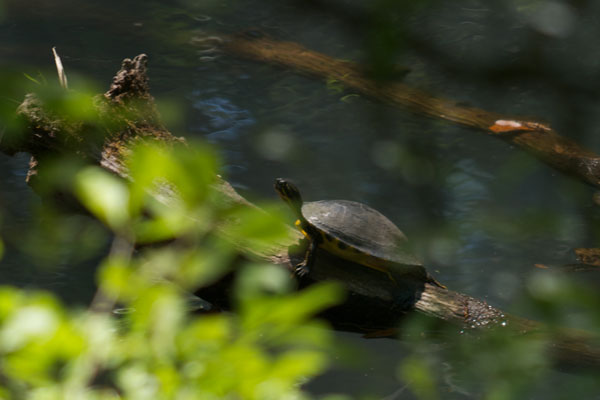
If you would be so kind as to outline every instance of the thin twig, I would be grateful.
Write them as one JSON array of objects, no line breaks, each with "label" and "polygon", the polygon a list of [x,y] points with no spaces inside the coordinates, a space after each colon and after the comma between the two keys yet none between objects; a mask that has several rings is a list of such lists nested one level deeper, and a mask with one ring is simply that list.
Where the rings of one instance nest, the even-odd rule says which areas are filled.
[{"label": "thin twig", "polygon": [[60,84],[63,89],[68,90],[68,83],[66,74],[63,67],[62,62],[56,50],[56,47],[53,47],[52,50],[54,56],[54,60],[56,65],[57,70]]}]

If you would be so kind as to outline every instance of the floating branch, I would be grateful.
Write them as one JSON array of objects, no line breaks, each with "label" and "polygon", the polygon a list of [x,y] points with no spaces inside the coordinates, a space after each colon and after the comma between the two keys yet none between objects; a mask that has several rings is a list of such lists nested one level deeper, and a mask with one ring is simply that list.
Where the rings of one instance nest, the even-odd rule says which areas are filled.
[{"label": "floating branch", "polygon": [[293,42],[278,41],[268,37],[259,32],[252,32],[226,37],[221,43],[222,48],[234,55],[291,68],[299,72],[328,79],[333,79],[374,99],[429,117],[443,120],[475,129],[520,147],[534,155],[549,165],[565,173],[576,176],[583,181],[596,187],[600,187],[600,156],[571,140],[556,133],[548,124],[522,117],[505,115],[476,108],[462,106],[451,100],[434,96],[400,82],[379,83],[371,79],[354,63],[336,59],[321,53],[313,51]]}]

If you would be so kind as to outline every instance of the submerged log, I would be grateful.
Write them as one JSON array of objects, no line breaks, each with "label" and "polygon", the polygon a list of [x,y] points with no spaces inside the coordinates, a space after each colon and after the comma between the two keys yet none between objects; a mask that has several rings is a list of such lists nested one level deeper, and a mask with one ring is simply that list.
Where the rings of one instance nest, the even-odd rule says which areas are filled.
[{"label": "submerged log", "polygon": [[565,265],[548,265],[539,263],[534,265],[537,268],[544,269],[548,269],[556,271],[569,272],[600,272],[600,248],[576,248],[574,251],[576,258],[576,262]]},{"label": "submerged log", "polygon": [[586,264],[591,266],[600,267],[600,248],[576,248],[575,253],[577,258],[581,263]]},{"label": "submerged log", "polygon": [[[152,140],[168,144],[185,140],[173,136],[162,124],[149,91],[145,55],[139,55],[132,60],[126,59],[114,79],[108,92],[97,98],[98,125],[91,127],[83,123],[67,122],[51,112],[33,95],[28,95],[17,112],[27,123],[25,130],[8,136],[0,144],[0,150],[10,155],[20,150],[31,153],[34,161],[29,175],[34,177],[36,168],[42,168],[44,160],[48,155],[74,153],[123,178],[128,178],[126,161],[132,147],[138,140]],[[346,288],[349,294],[346,304],[328,311],[325,316],[338,328],[358,332],[369,332],[396,327],[404,314],[417,312],[454,327],[459,331],[485,332],[490,329],[503,329],[512,333],[525,334],[546,332],[542,324],[505,313],[481,300],[430,284],[407,282],[400,288],[383,273],[342,260],[321,252],[311,273],[300,281],[302,285],[328,280],[340,281]],[[571,365],[600,367],[600,347],[594,345],[592,336],[565,330],[550,338],[548,350],[557,362]],[[296,250],[301,246],[302,234],[289,226],[288,240],[274,245],[271,249],[262,250],[240,247],[244,254],[293,270],[300,256]],[[216,185],[225,200],[244,206],[256,207],[240,196],[227,182],[222,180]],[[223,281],[204,291],[210,302],[227,301],[227,282]],[[91,131],[101,134],[102,140],[95,139],[90,144]]]},{"label": "submerged log", "polygon": [[521,117],[505,115],[476,108],[462,106],[451,100],[434,96],[400,82],[391,82],[379,83],[366,76],[363,69],[359,68],[353,63],[333,58],[306,48],[294,42],[277,41],[258,32],[254,31],[227,37],[219,41],[222,48],[234,55],[291,68],[301,73],[336,80],[350,88],[354,89],[371,98],[429,117],[442,120],[472,128],[503,140],[522,148],[558,170],[577,177],[587,183],[600,188],[600,156],[569,139],[560,135],[545,123]]}]

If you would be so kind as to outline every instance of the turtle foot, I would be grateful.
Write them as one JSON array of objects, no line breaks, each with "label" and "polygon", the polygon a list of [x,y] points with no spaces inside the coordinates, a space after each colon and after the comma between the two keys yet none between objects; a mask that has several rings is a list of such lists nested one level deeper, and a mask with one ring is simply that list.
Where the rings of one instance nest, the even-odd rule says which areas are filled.
[{"label": "turtle foot", "polygon": [[301,263],[296,266],[295,271],[296,275],[300,276],[298,277],[303,277],[308,275],[309,271],[309,269],[306,265],[305,263]]}]

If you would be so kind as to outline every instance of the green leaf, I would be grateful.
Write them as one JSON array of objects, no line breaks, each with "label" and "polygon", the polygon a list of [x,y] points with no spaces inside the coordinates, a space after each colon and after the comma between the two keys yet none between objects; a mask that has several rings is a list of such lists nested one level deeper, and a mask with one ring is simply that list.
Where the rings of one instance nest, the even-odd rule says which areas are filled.
[{"label": "green leaf", "polygon": [[289,292],[293,286],[293,280],[289,271],[283,268],[270,264],[251,264],[240,270],[236,285],[236,295],[241,299],[246,299],[258,296],[264,296],[265,293],[273,294],[277,293],[281,294]]},{"label": "green leaf", "polygon": [[309,287],[303,290],[290,302],[289,307],[295,310],[290,314],[294,314],[293,318],[297,320],[306,319],[319,312],[329,307],[339,304],[345,298],[345,293],[342,286],[334,282],[324,282]]},{"label": "green leaf", "polygon": [[5,322],[0,333],[0,344],[2,351],[9,352],[15,351],[21,348],[31,340],[35,340],[47,336],[52,336],[58,328],[59,324],[58,318],[53,311],[45,307],[31,305],[26,307],[21,308],[9,318]]},{"label": "green leaf", "polygon": [[282,222],[284,218],[280,211],[280,207],[275,207],[267,205],[262,208],[241,207],[234,210],[227,214],[226,222],[222,227],[221,231],[223,235],[233,242],[255,250],[257,252],[265,251],[275,246],[280,241],[287,239],[289,234],[288,226]]},{"label": "green leaf", "polygon": [[41,82],[34,78],[30,75],[26,73],[23,73],[24,77],[31,81],[35,83],[36,84],[41,85]]},{"label": "green leaf", "polygon": [[[132,190],[132,203],[134,207],[140,207],[144,204],[148,191],[160,194],[162,190],[171,191],[180,196],[187,209],[193,209],[204,202],[212,191],[210,186],[216,179],[216,173],[217,161],[213,151],[205,145],[169,146],[143,143],[135,148],[132,155],[129,159],[129,167],[134,183]],[[171,207],[178,204],[170,204]]]},{"label": "green leaf", "polygon": [[118,385],[124,393],[126,399],[147,400],[153,400],[161,398],[159,391],[159,383],[156,377],[146,369],[144,364],[138,362],[124,367],[119,370],[117,376]]},{"label": "green leaf", "polygon": [[75,191],[81,202],[87,207],[89,211],[115,231],[120,231],[124,229],[129,221],[130,217],[128,210],[129,196],[129,192],[124,182],[120,179],[96,167],[87,167],[77,174],[75,182]]},{"label": "green leaf", "polygon": [[0,325],[3,325],[5,319],[12,313],[14,309],[20,306],[23,301],[23,296],[22,292],[17,289],[13,287],[4,286],[0,288]]},{"label": "green leaf", "polygon": [[170,208],[163,205],[158,205],[154,202],[150,202],[151,206],[146,208],[147,213],[151,216],[141,216],[134,224],[133,228],[135,233],[136,243],[142,243],[147,244],[171,239],[180,237],[190,232],[194,232],[198,227],[196,220],[192,218],[189,214],[184,212],[177,207]]},{"label": "green leaf", "polygon": [[434,377],[430,368],[423,359],[414,356],[404,360],[401,365],[400,370],[400,374],[403,381],[407,382],[419,399],[438,399],[439,397],[436,388],[437,386]]},{"label": "green leaf", "polygon": [[193,290],[213,283],[230,271],[233,262],[236,255],[230,243],[217,239],[210,238],[202,248],[195,249],[183,255],[178,268],[174,280],[183,287],[189,290]]},{"label": "green leaf", "polygon": [[132,327],[135,331],[141,332],[146,338],[148,347],[145,350],[147,355],[160,359],[171,357],[175,351],[176,336],[183,321],[183,317],[185,310],[185,305],[183,299],[178,294],[172,285],[158,283],[153,286],[146,288],[131,304],[135,311],[130,316]]},{"label": "green leaf", "polygon": [[223,315],[215,314],[204,316],[193,321],[183,330],[179,336],[179,346],[182,353],[189,359],[194,359],[191,355],[200,349],[213,348],[220,347],[226,344],[227,341],[231,339],[233,330],[231,319]]},{"label": "green leaf", "polygon": [[136,297],[143,288],[142,281],[132,268],[127,260],[117,256],[113,256],[106,259],[98,271],[98,278],[100,286],[104,294],[116,300],[130,301]]},{"label": "green leaf", "polygon": [[340,302],[343,298],[343,291],[340,285],[329,282],[311,286],[299,292],[286,295],[274,296],[264,295],[260,297],[245,298],[240,305],[240,311],[244,333],[252,336],[256,335],[261,336],[266,340],[277,340],[304,326],[309,326],[315,322],[308,322],[317,313]]},{"label": "green leaf", "polygon": [[307,350],[292,350],[286,352],[277,359],[273,364],[273,375],[279,378],[287,380],[292,383],[306,375],[315,375],[323,371],[328,363],[327,358],[321,351]]}]

